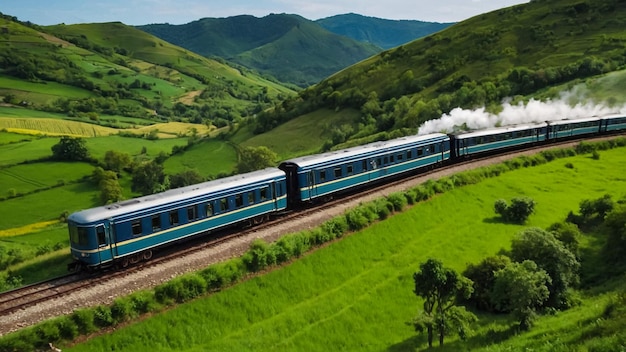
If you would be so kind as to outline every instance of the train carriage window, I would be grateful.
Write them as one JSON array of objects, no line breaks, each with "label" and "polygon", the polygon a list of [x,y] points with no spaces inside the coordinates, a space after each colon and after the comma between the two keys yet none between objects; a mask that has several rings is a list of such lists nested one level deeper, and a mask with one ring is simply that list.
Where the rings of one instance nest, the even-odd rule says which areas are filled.
[{"label": "train carriage window", "polygon": [[188,205],[187,210],[188,221],[195,221],[198,217],[197,210],[196,206],[189,206]]},{"label": "train carriage window", "polygon": [[269,191],[268,187],[265,187],[260,189],[260,193],[261,201],[264,201],[268,199],[269,197]]},{"label": "train carriage window", "polygon": [[382,158],[378,157],[380,158],[377,158],[377,165],[380,166],[384,166],[384,164],[382,162]]},{"label": "train carriage window", "polygon": [[171,226],[175,226],[179,224],[179,217],[178,210],[174,210],[169,212],[169,221]]},{"label": "train carriage window", "polygon": [[342,176],[342,169],[341,167],[338,167],[334,168],[334,175],[335,179],[341,178]]},{"label": "train carriage window", "polygon": [[362,160],[362,171],[364,172],[368,170],[367,164],[367,160]]},{"label": "train carriage window", "polygon": [[238,208],[242,206],[243,206],[243,196],[241,194],[237,194],[236,196],[235,194],[235,206]]},{"label": "train carriage window", "polygon": [[219,200],[220,206],[220,211],[223,212],[227,210],[228,208],[228,202],[227,198],[223,198]]},{"label": "train carriage window", "polygon": [[133,236],[137,236],[142,234],[142,228],[141,219],[135,219],[137,220],[133,220],[131,224],[131,228]]},{"label": "train carriage window", "polygon": [[160,215],[153,215],[151,219],[152,229],[153,232],[157,231],[161,229],[161,222]]},{"label": "train carriage window", "polygon": [[346,174],[348,175],[352,175],[353,173],[353,165],[347,165],[346,168]]},{"label": "train carriage window", "polygon": [[213,207],[212,203],[207,203],[206,206],[206,216],[209,217],[213,215],[214,213]]},{"label": "train carriage window", "polygon": [[419,157],[423,155],[424,154],[424,150],[423,147],[419,147],[418,149],[417,147],[417,157]]},{"label": "train carriage window", "polygon": [[395,155],[393,154],[391,155],[390,156],[390,162],[393,163],[395,162]]},{"label": "train carriage window", "polygon": [[319,178],[320,182],[325,182],[326,180],[326,172],[325,170],[321,170],[319,173]]},{"label": "train carriage window", "polygon": [[403,153],[399,153],[398,155],[397,153],[397,159],[399,162],[403,160]]},{"label": "train carriage window", "polygon": [[387,156],[385,156],[383,160],[383,165],[387,165],[389,162],[389,160]]},{"label": "train carriage window", "polygon": [[250,191],[249,193],[248,191],[248,197],[247,195],[248,201],[248,203],[249,205],[254,204],[254,192]]},{"label": "train carriage window", "polygon": [[103,226],[98,226],[96,229],[96,235],[99,247],[100,246],[106,245],[106,240],[105,231]]},{"label": "train carriage window", "polygon": [[412,150],[408,150],[410,151],[407,151],[407,159],[412,159],[413,157]]}]

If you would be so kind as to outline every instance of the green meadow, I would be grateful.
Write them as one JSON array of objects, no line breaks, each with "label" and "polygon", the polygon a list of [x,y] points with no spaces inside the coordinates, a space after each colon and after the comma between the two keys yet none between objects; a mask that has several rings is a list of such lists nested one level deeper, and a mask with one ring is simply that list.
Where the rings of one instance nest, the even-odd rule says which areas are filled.
[{"label": "green meadow", "polygon": [[189,170],[196,170],[204,177],[210,176],[214,177],[220,174],[229,174],[234,171],[237,161],[237,153],[236,149],[232,144],[216,139],[211,139],[192,146],[183,153],[174,155],[167,159],[164,164],[165,169],[170,173],[174,174]]},{"label": "green meadow", "polygon": [[[561,159],[536,167],[519,169],[476,184],[451,190],[313,252],[287,265],[216,293],[64,350],[71,351],[350,351],[409,351],[426,349],[426,337],[415,333],[409,323],[421,308],[421,301],[412,292],[412,275],[421,263],[430,258],[437,258],[447,266],[461,272],[466,266],[509,247],[512,237],[523,228],[532,226],[544,228],[555,222],[563,221],[569,211],[577,211],[580,201],[610,194],[616,199],[626,197],[626,180],[622,167],[626,161],[623,148],[600,152],[599,161],[585,155]],[[535,351],[574,350],[593,338],[580,333],[598,318],[610,292],[581,293],[581,305],[568,311],[541,318],[535,330],[512,337],[508,332],[514,323],[505,317],[481,315],[473,336],[464,342],[450,336],[441,351],[475,350],[494,351],[531,350]],[[524,226],[501,223],[495,214],[492,206],[498,198],[510,199],[518,196],[529,196],[537,202],[536,211]]]}]

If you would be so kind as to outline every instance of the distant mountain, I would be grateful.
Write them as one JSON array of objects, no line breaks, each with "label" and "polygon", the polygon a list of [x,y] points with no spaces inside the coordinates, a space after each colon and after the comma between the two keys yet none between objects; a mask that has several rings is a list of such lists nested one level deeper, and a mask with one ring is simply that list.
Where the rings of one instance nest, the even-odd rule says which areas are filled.
[{"label": "distant mountain", "polygon": [[390,20],[349,13],[320,19],[315,22],[331,32],[349,37],[356,40],[373,44],[384,49],[389,49],[428,35],[446,28],[455,23],[448,23],[426,22],[414,20]]},{"label": "distant mountain", "polygon": [[207,57],[219,57],[272,76],[281,81],[295,84],[304,87],[314,84],[334,73],[381,51],[379,47],[330,32],[314,22],[297,15],[283,14],[273,14],[260,18],[246,15],[223,18],[205,18],[182,25],[153,24],[136,27],[166,41]]}]

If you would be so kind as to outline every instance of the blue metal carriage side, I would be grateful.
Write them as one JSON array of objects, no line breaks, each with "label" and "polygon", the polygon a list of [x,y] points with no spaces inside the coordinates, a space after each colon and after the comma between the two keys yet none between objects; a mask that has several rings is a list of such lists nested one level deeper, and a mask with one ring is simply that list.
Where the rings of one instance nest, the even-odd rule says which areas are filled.
[{"label": "blue metal carriage side", "polygon": [[371,143],[366,145],[320,154],[292,159],[282,162],[278,167],[286,173],[290,208],[304,201],[310,201],[374,182],[389,177],[440,163],[449,159],[449,137],[444,134],[437,133],[423,136],[411,136],[387,141]]},{"label": "blue metal carriage side", "polygon": [[259,220],[274,212],[285,209],[287,204],[285,174],[278,169],[269,168],[263,170],[170,190],[164,192],[77,212],[69,216],[68,221],[72,254],[75,260],[89,267],[110,265],[117,261],[126,266],[128,260],[135,261],[152,256],[151,249],[196,235],[209,232],[243,221],[252,221]]},{"label": "blue metal carriage side", "polygon": [[616,115],[605,116],[601,118],[601,132],[612,132],[626,130],[626,115],[622,114]]},{"label": "blue metal carriage side", "polygon": [[452,158],[465,157],[473,156],[508,149],[530,144],[544,142],[547,137],[547,123],[538,123],[534,124],[520,125],[468,132],[461,132],[450,134],[451,142],[451,150]]},{"label": "blue metal carriage side", "polygon": [[591,118],[586,118],[555,121],[548,122],[548,140],[554,140],[565,139],[583,135],[597,134],[601,132],[601,119],[596,117]]}]

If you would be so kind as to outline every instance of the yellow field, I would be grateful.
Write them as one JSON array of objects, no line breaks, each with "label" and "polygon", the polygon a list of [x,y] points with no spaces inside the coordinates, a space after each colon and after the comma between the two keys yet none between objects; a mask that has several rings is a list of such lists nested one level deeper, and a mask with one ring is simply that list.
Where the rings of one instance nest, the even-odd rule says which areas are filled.
[{"label": "yellow field", "polygon": [[157,129],[159,138],[175,138],[181,136],[188,136],[192,134],[192,130],[195,128],[199,136],[205,136],[216,128],[213,126],[209,127],[205,125],[177,122],[163,123],[132,129],[116,129],[88,123],[55,119],[41,118],[6,118],[0,117],[0,129],[6,129],[7,131],[21,134],[59,136],[66,135],[77,137],[89,137],[106,136],[123,132],[131,132],[137,134],[148,133]]},{"label": "yellow field", "polygon": [[106,135],[116,134],[118,130],[111,128],[80,122],[43,118],[0,118],[0,129],[7,129],[7,131],[25,134],[40,135],[38,134],[55,135],[67,135],[85,137],[108,136]]},{"label": "yellow field", "polygon": [[17,236],[26,234],[31,233],[36,231],[47,227],[51,225],[59,223],[59,220],[51,220],[53,221],[48,221],[31,224],[22,227],[3,230],[0,230],[0,238],[7,237]]}]

